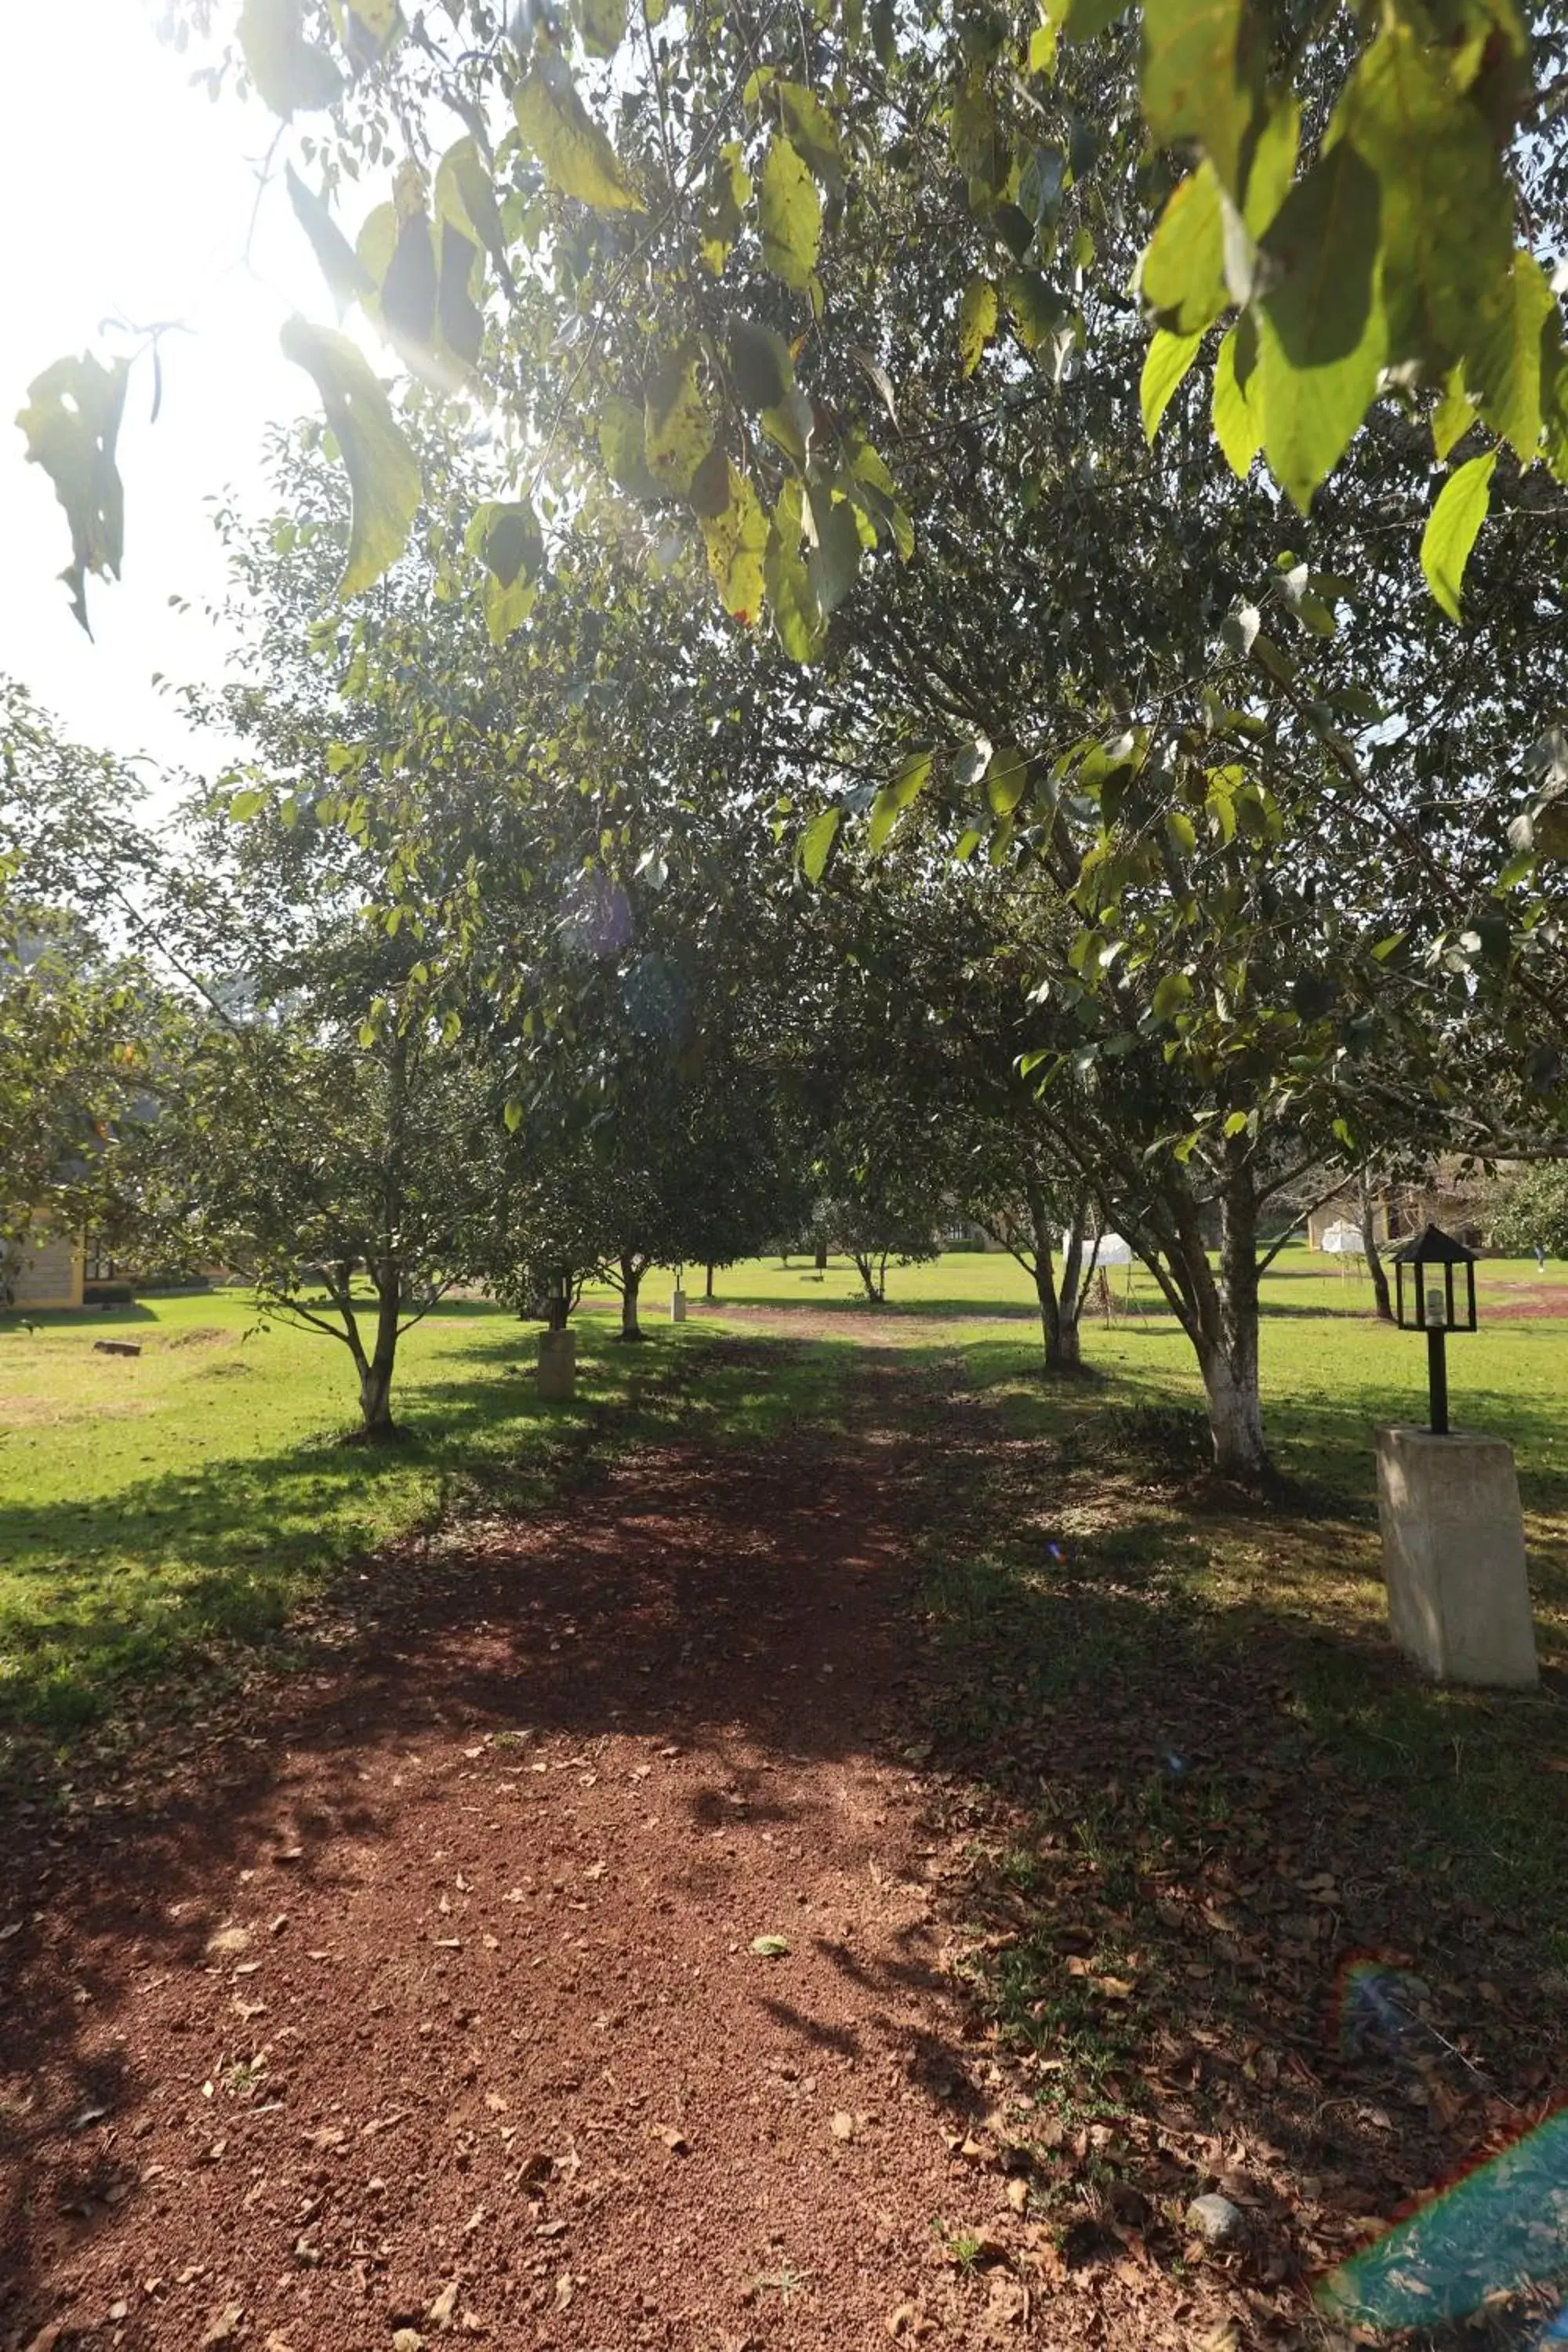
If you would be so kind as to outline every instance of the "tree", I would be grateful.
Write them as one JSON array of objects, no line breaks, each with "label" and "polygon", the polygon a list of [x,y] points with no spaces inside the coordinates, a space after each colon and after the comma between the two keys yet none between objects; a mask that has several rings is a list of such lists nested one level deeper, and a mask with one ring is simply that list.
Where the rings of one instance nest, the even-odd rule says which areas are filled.
[{"label": "tree", "polygon": [[70,741],[15,681],[0,682],[0,1307],[6,1303],[6,1269],[29,1234],[79,1231],[115,1214],[122,1151],[152,1106],[158,1071],[177,1023],[177,1008],[142,958],[127,952],[124,936],[135,915],[125,884],[144,860],[147,845],[133,825],[136,788],[117,762]]},{"label": "tree", "polygon": [[174,1071],[140,1159],[141,1229],[196,1261],[218,1263],[245,1276],[263,1311],[342,1343],[354,1364],[363,1438],[379,1443],[398,1434],[391,1403],[399,1341],[476,1263],[489,1201],[482,1182],[484,1103],[468,1065],[421,1025],[361,1031],[357,1013],[333,1018],[321,1003],[295,992],[228,1024],[211,1021]]},{"label": "tree", "polygon": [[1568,1164],[1560,1160],[1515,1169],[1508,1174],[1489,1238],[1493,1248],[1509,1255],[1524,1257],[1542,1248],[1552,1258],[1568,1258]]},{"label": "tree", "polygon": [[[861,238],[891,192],[961,187],[972,233],[939,249],[952,341],[967,371],[1004,334],[1029,348],[1082,332],[1077,295],[1113,224],[1137,250],[1146,337],[1127,306],[1119,254],[1098,358],[1141,394],[1150,428],[1210,339],[1215,427],[1240,475],[1261,451],[1276,479],[1303,508],[1379,401],[1419,415],[1440,464],[1477,436],[1436,503],[1422,546],[1434,593],[1451,609],[1492,481],[1516,463],[1568,478],[1568,407],[1561,315],[1544,268],[1562,242],[1565,36],[1507,0],[1468,0],[1446,13],[1415,0],[1355,20],[1336,9],[1289,23],[1265,0],[1145,0],[1138,29],[1100,0],[952,11],[932,0],[800,11],[771,1],[635,20],[622,4],[500,13],[484,0],[405,16],[378,0],[188,0],[170,13],[174,36],[232,34],[201,78],[247,79],[284,126],[289,195],[340,310],[357,300],[407,367],[443,385],[479,380],[537,450],[536,486],[603,485],[681,511],[731,614],[752,621],[765,606],[798,658],[819,654],[823,625],[872,543],[909,546],[905,505],[875,439],[897,403],[885,351],[845,291]],[[85,623],[85,577],[119,572],[125,534],[114,455],[126,369],[88,357],[63,359],[35,380],[22,423],[68,515],[72,601]],[[357,592],[396,560],[418,505],[418,466],[370,368],[342,334],[293,320],[285,346],[315,380],[356,487],[357,522],[343,584]],[[509,593],[532,535],[522,501],[479,531],[473,552]],[[381,194],[351,245],[333,211],[348,186]],[[437,158],[431,134],[456,117],[465,132]]]}]

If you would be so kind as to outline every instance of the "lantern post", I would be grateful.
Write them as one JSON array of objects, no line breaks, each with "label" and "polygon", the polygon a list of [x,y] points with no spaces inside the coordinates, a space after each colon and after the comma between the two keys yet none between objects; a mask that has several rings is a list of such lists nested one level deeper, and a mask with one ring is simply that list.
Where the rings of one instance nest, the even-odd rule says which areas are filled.
[{"label": "lantern post", "polygon": [[1394,1253],[1397,1326],[1426,1336],[1429,1426],[1384,1426],[1376,1432],[1380,1517],[1391,1630],[1396,1642],[1421,1669],[1437,1680],[1504,1687],[1531,1687],[1539,1676],[1513,1450],[1502,1439],[1450,1426],[1447,1354],[1448,1335],[1478,1329],[1474,1251],[1432,1224]]}]

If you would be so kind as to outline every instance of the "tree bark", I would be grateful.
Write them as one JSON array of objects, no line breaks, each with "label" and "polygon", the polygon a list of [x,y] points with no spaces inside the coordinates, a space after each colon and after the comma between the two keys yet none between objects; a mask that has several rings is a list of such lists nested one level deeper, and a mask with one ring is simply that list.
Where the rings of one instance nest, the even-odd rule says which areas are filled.
[{"label": "tree bark", "polygon": [[853,1261],[860,1276],[867,1298],[871,1303],[881,1303],[884,1289],[879,1287],[873,1273],[872,1260],[869,1255],[852,1251]]},{"label": "tree bark", "polygon": [[1258,1202],[1250,1162],[1238,1154],[1228,1171],[1223,1193],[1219,1282],[1205,1284],[1204,1328],[1197,1349],[1208,1405],[1216,1470],[1226,1475],[1254,1483],[1269,1468],[1262,1428],[1258,1368]]},{"label": "tree bark", "polygon": [[818,1239],[815,1244],[814,1258],[815,1269],[820,1272],[826,1270],[828,1260],[827,1245],[825,1239]]},{"label": "tree bark", "polygon": [[374,1443],[388,1439],[397,1434],[391,1411],[391,1396],[398,1340],[401,1296],[398,1272],[395,1265],[373,1268],[378,1300],[374,1345],[368,1359],[359,1350],[360,1402],[364,1436]]},{"label": "tree bark", "polygon": [[[1084,1295],[1083,1259],[1087,1213],[1080,1208],[1076,1213],[1064,1243],[1060,1285],[1054,1294],[1054,1331],[1047,1323],[1046,1333],[1046,1366],[1048,1372],[1073,1375],[1082,1369],[1080,1313]],[[1030,1202],[1036,1237],[1037,1270],[1043,1265],[1049,1277],[1051,1236],[1042,1200]]]},{"label": "tree bark", "polygon": [[714,1286],[715,1267],[711,1262],[706,1265],[706,1274],[704,1297],[709,1301],[713,1300],[715,1295]]},{"label": "tree bark", "polygon": [[1387,1274],[1376,1241],[1374,1224],[1374,1204],[1367,1171],[1362,1170],[1358,1179],[1358,1201],[1364,1258],[1373,1288],[1377,1317],[1383,1321],[1392,1323],[1395,1320]]},{"label": "tree bark", "polygon": [[622,1282],[622,1295],[621,1339],[630,1341],[640,1341],[643,1337],[638,1320],[638,1296],[643,1270],[633,1258],[623,1256],[619,1261]]}]

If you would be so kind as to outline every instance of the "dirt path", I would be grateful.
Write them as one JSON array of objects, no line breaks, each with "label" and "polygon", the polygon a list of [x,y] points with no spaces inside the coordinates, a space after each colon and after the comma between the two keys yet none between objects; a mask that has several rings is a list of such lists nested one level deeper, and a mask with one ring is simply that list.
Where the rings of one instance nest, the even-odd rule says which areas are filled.
[{"label": "dirt path", "polygon": [[804,1451],[708,1462],[674,1451],[624,1460],[597,1493],[551,1517],[465,1532],[460,1549],[390,1570],[341,1658],[158,1765],[168,1792],[26,1822],[0,1876],[0,2150],[10,2174],[0,2231],[0,2345],[92,2342],[169,2352],[226,2342],[282,2352],[371,2352],[405,2328],[531,2347],[868,2345],[926,2325],[938,2221],[952,2208],[954,2159],[942,2133],[973,2084],[931,1912],[917,1782],[892,1747],[910,1640],[891,1449],[872,1427],[845,1459]]}]

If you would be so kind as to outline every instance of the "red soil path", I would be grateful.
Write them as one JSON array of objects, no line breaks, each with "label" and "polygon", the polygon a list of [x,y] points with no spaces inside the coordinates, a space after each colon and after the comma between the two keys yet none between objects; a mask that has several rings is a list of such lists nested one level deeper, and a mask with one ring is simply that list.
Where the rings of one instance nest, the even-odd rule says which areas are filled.
[{"label": "red soil path", "polygon": [[381,1565],[355,1619],[331,1620],[316,1667],[146,1759],[136,1782],[14,1821],[0,1869],[0,2344],[351,2352],[450,2333],[515,2347],[866,2345],[913,2332],[956,2295],[984,2315],[987,2293],[942,2267],[936,2220],[977,2206],[1020,2233],[999,2173],[981,2183],[948,2144],[985,2094],[941,1958],[919,1784],[889,1743],[910,1636],[887,1447],[834,1462],[795,1452],[706,1462],[677,1451],[625,1459],[597,1493],[548,1517],[468,1530],[431,1559],[415,1549]]}]

